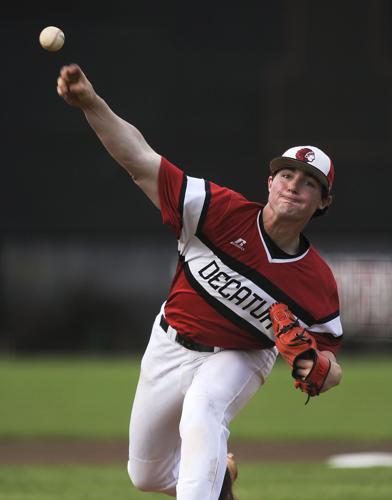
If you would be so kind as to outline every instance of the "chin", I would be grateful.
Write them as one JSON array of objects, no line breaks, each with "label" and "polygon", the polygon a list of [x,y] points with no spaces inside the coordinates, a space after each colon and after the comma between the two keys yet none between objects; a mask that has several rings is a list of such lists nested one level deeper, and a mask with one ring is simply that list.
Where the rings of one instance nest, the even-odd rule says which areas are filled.
[{"label": "chin", "polygon": [[300,210],[296,207],[292,205],[284,205],[286,206],[281,206],[277,212],[279,216],[292,218],[299,219],[304,217],[304,215],[301,210]]}]

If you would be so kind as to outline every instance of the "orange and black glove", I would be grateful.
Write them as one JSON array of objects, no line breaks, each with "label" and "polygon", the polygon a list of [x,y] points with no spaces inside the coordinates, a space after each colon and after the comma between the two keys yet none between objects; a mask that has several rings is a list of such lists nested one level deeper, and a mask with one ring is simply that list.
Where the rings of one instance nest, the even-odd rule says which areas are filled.
[{"label": "orange and black glove", "polygon": [[[307,393],[309,397],[315,396],[319,394],[324,384],[330,370],[331,364],[330,360],[319,351],[315,340],[309,332],[300,326],[297,319],[285,304],[279,303],[275,303],[270,307],[269,312],[272,324],[272,328],[275,335],[275,344],[281,355],[292,368],[292,375],[295,380],[294,386],[302,391]],[[304,378],[299,376],[297,372],[298,368],[296,364],[299,359],[309,359],[313,361],[313,366],[309,374]]]}]

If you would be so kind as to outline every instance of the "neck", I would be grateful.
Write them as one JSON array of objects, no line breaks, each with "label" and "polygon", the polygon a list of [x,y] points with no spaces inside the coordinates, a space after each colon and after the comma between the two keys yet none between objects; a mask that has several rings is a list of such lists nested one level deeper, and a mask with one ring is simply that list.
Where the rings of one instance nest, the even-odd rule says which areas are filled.
[{"label": "neck", "polygon": [[298,221],[291,219],[278,216],[272,209],[268,203],[264,208],[262,213],[264,229],[268,235],[281,250],[291,255],[298,253],[300,245],[300,235],[306,224],[303,223],[303,220]]}]

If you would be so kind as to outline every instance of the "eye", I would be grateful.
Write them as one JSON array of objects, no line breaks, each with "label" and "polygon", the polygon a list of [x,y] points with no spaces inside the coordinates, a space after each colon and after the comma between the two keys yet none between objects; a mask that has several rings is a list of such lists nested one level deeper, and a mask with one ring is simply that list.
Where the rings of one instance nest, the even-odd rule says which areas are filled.
[{"label": "eye", "polygon": [[311,179],[307,179],[306,184],[308,186],[314,189],[318,188],[317,187],[317,182],[315,180]]}]

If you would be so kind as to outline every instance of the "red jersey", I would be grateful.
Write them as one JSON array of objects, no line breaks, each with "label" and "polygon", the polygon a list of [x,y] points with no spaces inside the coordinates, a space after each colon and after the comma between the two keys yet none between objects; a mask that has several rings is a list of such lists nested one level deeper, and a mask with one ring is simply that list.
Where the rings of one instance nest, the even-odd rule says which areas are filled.
[{"label": "red jersey", "polygon": [[342,337],[337,286],[330,268],[305,237],[301,235],[301,251],[295,256],[286,254],[275,245],[264,230],[262,215],[263,205],[249,201],[235,191],[204,180],[187,176],[178,168],[162,157],[159,178],[159,195],[163,222],[173,227],[178,240],[179,262],[164,309],[166,319],[173,328],[200,343],[213,346],[235,349],[267,348],[275,344],[268,312],[270,305],[276,302],[284,302],[297,317],[299,321],[316,339],[319,349],[336,352]]}]

